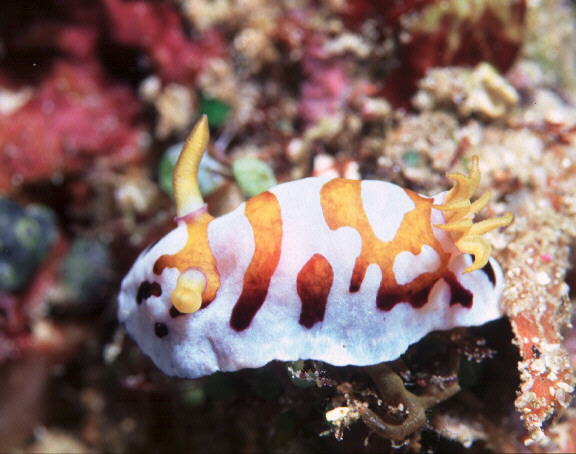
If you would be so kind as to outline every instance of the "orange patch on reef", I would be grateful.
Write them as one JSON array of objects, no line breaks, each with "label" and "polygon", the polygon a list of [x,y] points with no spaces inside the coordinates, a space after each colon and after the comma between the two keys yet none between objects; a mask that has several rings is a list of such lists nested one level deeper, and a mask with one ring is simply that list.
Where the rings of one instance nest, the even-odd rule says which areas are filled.
[{"label": "orange patch on reef", "polygon": [[166,268],[176,268],[181,272],[191,268],[197,269],[203,272],[207,280],[207,284],[202,294],[202,308],[206,307],[215,297],[220,285],[220,278],[217,271],[215,259],[210,248],[208,238],[208,225],[214,218],[210,215],[206,213],[186,224],[188,236],[187,242],[183,249],[173,255],[163,255],[158,258],[154,265],[154,273],[158,275]]},{"label": "orange patch on reef", "polygon": [[242,292],[233,309],[230,323],[233,329],[241,331],[247,328],[266,298],[272,276],[279,262],[281,252],[282,232],[282,221],[279,203],[275,195],[269,192],[264,192],[247,201],[245,207],[245,214],[253,230],[255,249],[251,262],[244,276]]},{"label": "orange patch on reef", "polygon": [[297,281],[297,291],[302,303],[302,308],[299,323],[305,327],[310,328],[315,324],[322,321],[324,317],[327,300],[333,281],[333,271],[332,267],[326,258],[320,254],[315,254],[302,268],[298,274]]},{"label": "orange patch on reef", "polygon": [[[445,275],[449,254],[445,253],[433,233],[431,219],[432,201],[406,189],[407,194],[416,207],[406,214],[393,240],[389,242],[382,241],[374,233],[363,207],[361,192],[361,180],[333,179],[324,185],[321,191],[321,203],[325,219],[329,227],[334,230],[346,226],[354,228],[361,236],[362,244],[361,253],[356,259],[349,290],[353,292],[360,290],[367,268],[372,264],[377,264],[383,273],[378,295],[378,308],[389,310],[400,301],[409,302],[414,306],[419,307],[426,303],[429,291],[434,283]],[[441,264],[437,271],[424,273],[406,285],[398,285],[393,270],[394,259],[400,252],[408,251],[415,255],[419,254],[424,244],[434,248],[440,257]],[[386,210],[386,206],[381,207]]]},{"label": "orange patch on reef", "polygon": [[[550,346],[561,346],[562,338],[559,333],[558,317],[554,310],[543,310],[539,308],[532,311],[525,311],[511,316],[510,320],[524,365],[521,377],[523,381],[521,388],[523,392],[515,402],[530,430],[537,430],[556,412],[561,412],[571,399],[569,389],[574,386],[575,381],[569,361],[563,349],[557,347],[555,363],[547,364],[550,360]],[[560,387],[560,383],[564,383],[564,387]],[[529,395],[531,399],[525,396]]]}]

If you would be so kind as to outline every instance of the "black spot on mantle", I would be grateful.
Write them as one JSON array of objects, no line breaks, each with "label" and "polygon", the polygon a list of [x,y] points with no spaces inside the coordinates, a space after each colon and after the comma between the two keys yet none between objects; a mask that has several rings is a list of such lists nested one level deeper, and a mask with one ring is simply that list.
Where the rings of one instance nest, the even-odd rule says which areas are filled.
[{"label": "black spot on mantle", "polygon": [[162,338],[168,335],[169,331],[168,326],[164,323],[162,323],[158,322],[154,324],[154,330],[155,334],[158,338]]},{"label": "black spot on mantle", "polygon": [[185,315],[185,314],[179,311],[175,306],[171,306],[169,312],[170,316],[173,318],[179,317],[180,316]]},{"label": "black spot on mantle", "polygon": [[158,297],[162,295],[162,291],[161,287],[158,283],[154,282],[152,283],[147,281],[143,281],[140,285],[138,289],[136,297],[136,301],[139,306],[143,301],[147,299],[151,296],[155,296]]}]

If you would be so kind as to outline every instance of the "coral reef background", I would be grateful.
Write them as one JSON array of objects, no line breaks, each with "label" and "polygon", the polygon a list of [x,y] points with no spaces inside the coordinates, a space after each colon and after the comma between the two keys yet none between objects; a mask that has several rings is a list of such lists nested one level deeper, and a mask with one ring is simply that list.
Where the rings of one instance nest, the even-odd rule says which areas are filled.
[{"label": "coral reef background", "polygon": [[[574,316],[576,217],[576,29],[574,2],[559,0],[408,0],[389,2],[325,0],[44,0],[37,2],[6,2],[0,15],[0,452],[33,452],[525,452],[576,452],[576,410],[573,405],[576,330],[569,325]],[[459,381],[461,392],[427,411],[426,427],[399,443],[378,436],[360,415],[367,407],[385,419],[401,418],[393,402],[380,398],[368,375],[359,368],[337,368],[314,362],[274,363],[263,368],[187,381],[164,377],[116,325],[115,298],[119,282],[140,251],[172,227],[171,175],[180,144],[200,113],[208,114],[213,141],[201,171],[201,187],[214,216],[224,213],[273,184],[315,174],[387,180],[429,195],[449,187],[445,172],[466,169],[472,155],[479,155],[483,178],[480,191],[491,189],[495,197],[485,216],[512,211],[517,219],[510,228],[490,234],[495,256],[503,266],[508,284],[502,304],[507,317],[483,327],[432,335],[410,349],[393,367],[415,395],[445,380]],[[445,360],[457,355],[458,368]]]}]

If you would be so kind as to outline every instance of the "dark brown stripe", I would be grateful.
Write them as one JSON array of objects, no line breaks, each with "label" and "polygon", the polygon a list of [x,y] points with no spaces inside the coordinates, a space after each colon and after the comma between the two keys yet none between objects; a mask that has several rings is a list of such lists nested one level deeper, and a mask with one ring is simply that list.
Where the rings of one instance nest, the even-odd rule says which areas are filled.
[{"label": "dark brown stripe", "polygon": [[377,298],[377,307],[382,310],[389,311],[397,304],[404,302],[409,304],[415,308],[419,308],[423,306],[427,303],[428,298],[431,287],[425,287],[416,291],[412,292],[387,293],[385,290],[380,289]]},{"label": "dark brown stripe", "polygon": [[[376,236],[363,207],[361,182],[343,179],[333,179],[324,185],[321,191],[321,203],[324,217],[329,227],[334,230],[347,226],[355,229],[360,235],[362,242],[361,251],[355,262],[349,288],[350,293],[360,291],[368,267],[373,264],[378,265],[382,275],[376,303],[378,308],[388,311],[401,302],[409,303],[414,307],[421,307],[426,304],[430,290],[438,279],[443,277],[447,271],[447,265],[450,255],[446,253],[434,235],[431,219],[432,200],[421,196],[409,190],[404,191],[414,204],[414,208],[405,214],[401,224],[393,240],[388,242],[383,241]],[[440,256],[441,264],[437,271],[423,273],[407,284],[401,285],[396,282],[393,266],[396,257],[400,252],[408,251],[415,255],[420,254],[424,245],[432,247]],[[388,209],[383,203],[382,210]]]},{"label": "dark brown stripe", "polygon": [[333,271],[332,267],[326,258],[319,254],[315,254],[303,267],[298,274],[297,281],[297,291],[302,303],[302,308],[299,323],[307,328],[311,328],[317,323],[323,321],[328,297],[333,281]]},{"label": "dark brown stripe", "polygon": [[281,252],[282,232],[282,224],[280,207],[276,196],[269,192],[265,192],[254,197],[246,202],[245,214],[253,230],[255,249],[251,262],[244,276],[242,292],[233,309],[230,321],[231,327],[238,332],[247,328],[266,298],[272,276],[278,264]]},{"label": "dark brown stripe", "polygon": [[445,279],[449,286],[451,291],[450,306],[454,305],[459,304],[464,307],[468,308],[472,307],[473,299],[472,293],[461,285],[453,274],[449,273]]}]

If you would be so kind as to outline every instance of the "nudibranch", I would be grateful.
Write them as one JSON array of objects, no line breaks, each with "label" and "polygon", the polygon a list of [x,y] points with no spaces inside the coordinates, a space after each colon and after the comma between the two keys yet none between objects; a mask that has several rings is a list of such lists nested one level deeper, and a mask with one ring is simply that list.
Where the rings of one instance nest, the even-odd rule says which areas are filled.
[{"label": "nudibranch", "polygon": [[205,116],[195,126],[176,164],[173,182],[177,213],[175,229],[142,253],[122,283],[119,299],[119,319],[147,355],[168,375],[194,378],[217,372],[260,367],[273,360],[315,359],[335,365],[371,365],[395,359],[429,332],[485,323],[500,317],[499,299],[504,283],[501,268],[490,255],[491,246],[481,234],[512,222],[511,213],[474,223],[474,216],[490,202],[490,192],[472,201],[480,179],[477,157],[472,159],[469,175],[456,173],[448,175],[455,187],[430,198],[387,182],[351,180],[340,178],[307,178],[278,185],[253,197],[226,215],[214,219],[208,212],[197,184],[198,163],[209,142],[208,122]]}]

